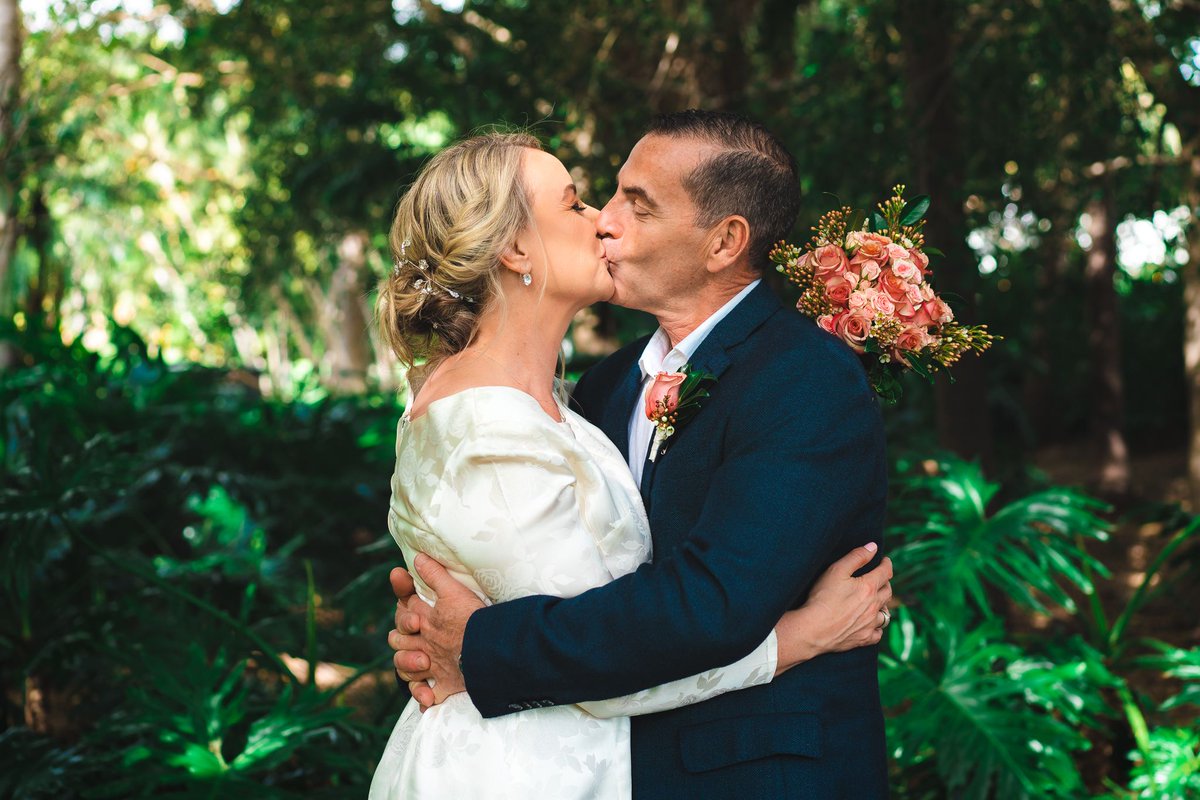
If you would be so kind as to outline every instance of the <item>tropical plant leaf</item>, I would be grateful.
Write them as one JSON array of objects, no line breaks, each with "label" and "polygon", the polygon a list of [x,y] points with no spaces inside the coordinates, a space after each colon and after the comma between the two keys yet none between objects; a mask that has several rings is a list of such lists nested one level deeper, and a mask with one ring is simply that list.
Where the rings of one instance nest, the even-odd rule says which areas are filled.
[{"label": "tropical plant leaf", "polygon": [[1105,504],[1068,489],[1049,489],[1015,501],[989,514],[988,507],[999,487],[985,479],[978,465],[953,459],[940,460],[930,474],[920,473],[899,480],[899,499],[894,505],[896,520],[887,533],[894,544],[891,557],[900,565],[895,582],[898,595],[916,597],[944,618],[966,620],[971,609],[985,617],[996,616],[989,590],[1045,614],[1049,603],[1074,612],[1076,605],[1069,588],[1088,594],[1095,590],[1090,575],[1108,575],[1106,568],[1080,545],[1082,540],[1107,538],[1108,525],[1097,515],[1107,509]]},{"label": "tropical plant leaf", "polygon": [[[893,757],[902,770],[912,766],[935,770],[945,789],[945,796],[976,799],[1011,798],[1077,797],[1084,787],[1071,755],[1089,746],[1088,740],[1054,712],[1064,704],[1054,693],[1065,681],[1081,692],[1086,691],[1061,665],[1031,664],[1017,646],[1004,640],[1002,627],[994,620],[968,632],[942,621],[914,615],[902,608],[889,632],[885,653],[881,655],[881,690],[886,706],[900,710],[888,719],[888,737]],[[1082,702],[1090,708],[1096,702],[1090,698]]]}]

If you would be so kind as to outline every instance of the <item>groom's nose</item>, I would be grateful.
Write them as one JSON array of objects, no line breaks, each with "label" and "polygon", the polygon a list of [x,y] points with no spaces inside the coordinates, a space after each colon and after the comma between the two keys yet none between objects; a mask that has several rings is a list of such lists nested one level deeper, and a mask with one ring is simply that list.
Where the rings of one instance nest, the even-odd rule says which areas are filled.
[{"label": "groom's nose", "polygon": [[595,224],[598,238],[604,239],[609,238],[619,238],[621,234],[621,228],[617,220],[617,216],[613,210],[613,202],[610,200],[600,212],[596,219]]}]

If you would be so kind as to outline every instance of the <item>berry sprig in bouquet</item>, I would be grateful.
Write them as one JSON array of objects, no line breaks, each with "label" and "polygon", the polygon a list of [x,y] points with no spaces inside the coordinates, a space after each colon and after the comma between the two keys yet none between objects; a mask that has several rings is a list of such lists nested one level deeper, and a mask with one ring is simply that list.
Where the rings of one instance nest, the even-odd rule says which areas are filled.
[{"label": "berry sprig in bouquet", "polygon": [[901,394],[897,374],[906,368],[932,381],[934,373],[957,362],[965,352],[983,353],[996,340],[985,325],[967,326],[956,322],[951,308],[930,286],[930,255],[940,256],[942,252],[926,246],[922,230],[930,199],[924,195],[905,203],[904,185],[897,185],[888,199],[868,218],[864,212],[842,207],[822,216],[806,249],[782,242],[771,251],[770,260],[803,292],[796,308],[866,357],[872,386],[886,402],[895,402]]}]

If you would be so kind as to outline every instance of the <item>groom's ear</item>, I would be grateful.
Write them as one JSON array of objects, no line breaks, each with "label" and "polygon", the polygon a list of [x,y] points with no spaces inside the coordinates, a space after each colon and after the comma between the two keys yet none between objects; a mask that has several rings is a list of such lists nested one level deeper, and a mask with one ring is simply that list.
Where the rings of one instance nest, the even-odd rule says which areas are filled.
[{"label": "groom's ear", "polygon": [[739,215],[732,215],[723,219],[712,229],[707,249],[706,269],[711,273],[718,273],[747,261],[749,252],[750,230],[747,220]]}]

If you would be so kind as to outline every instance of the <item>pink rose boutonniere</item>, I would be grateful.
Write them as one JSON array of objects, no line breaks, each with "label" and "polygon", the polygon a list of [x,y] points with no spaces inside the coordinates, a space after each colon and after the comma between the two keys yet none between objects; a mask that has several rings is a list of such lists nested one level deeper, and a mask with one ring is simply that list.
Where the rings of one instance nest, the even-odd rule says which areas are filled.
[{"label": "pink rose boutonniere", "polygon": [[653,462],[665,449],[665,442],[699,410],[701,401],[709,396],[709,388],[716,382],[716,378],[708,373],[691,371],[690,365],[685,365],[677,372],[658,372],[646,395],[645,414],[648,419],[656,424],[654,438],[649,454],[649,460]]}]

